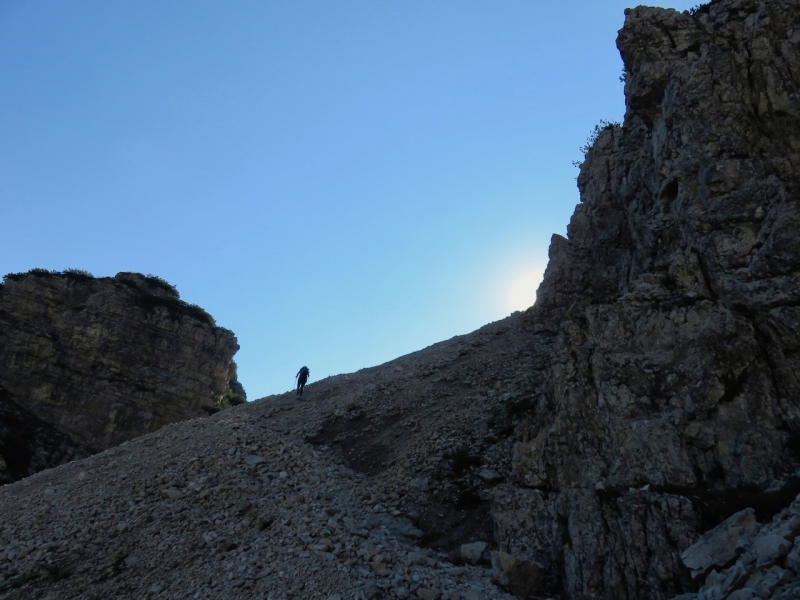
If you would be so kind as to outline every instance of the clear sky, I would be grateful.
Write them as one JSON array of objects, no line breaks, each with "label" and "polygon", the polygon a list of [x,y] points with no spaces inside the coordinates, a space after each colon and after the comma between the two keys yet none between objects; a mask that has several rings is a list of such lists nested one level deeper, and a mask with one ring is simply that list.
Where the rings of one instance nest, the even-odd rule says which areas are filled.
[{"label": "clear sky", "polygon": [[[239,337],[239,376],[251,399],[291,389],[299,366],[309,365],[312,380],[373,366],[504,317],[533,303],[552,233],[564,234],[578,197],[573,162],[582,158],[579,148],[599,119],[621,120],[624,110],[621,60],[614,44],[627,2],[615,0],[468,0],[216,1],[0,0],[0,273],[80,267],[102,277],[129,270],[158,275],[177,286],[184,300],[200,305]],[[660,5],[685,10],[697,2],[665,0]]]}]

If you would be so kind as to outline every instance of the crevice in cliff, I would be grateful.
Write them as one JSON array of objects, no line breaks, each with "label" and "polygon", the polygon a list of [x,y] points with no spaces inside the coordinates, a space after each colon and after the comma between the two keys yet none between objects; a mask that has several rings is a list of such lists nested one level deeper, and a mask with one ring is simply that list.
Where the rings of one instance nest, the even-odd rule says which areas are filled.
[{"label": "crevice in cliff", "polygon": [[693,503],[700,519],[698,530],[702,532],[711,529],[732,515],[746,508],[754,508],[758,522],[767,522],[792,502],[800,492],[800,478],[792,478],[779,490],[768,492],[756,486],[744,486],[738,488],[699,492],[685,496]]},{"label": "crevice in cliff", "polygon": [[672,34],[667,27],[666,28],[663,24],[659,23],[659,29],[666,35],[670,42],[672,49],[676,49],[677,45],[674,38]]},{"label": "crevice in cliff", "polygon": [[704,258],[696,247],[692,247],[692,251],[696,256],[699,268],[711,300],[716,304],[719,300],[718,294],[717,294],[709,268]]},{"label": "crevice in cliff", "polygon": [[748,368],[744,368],[738,375],[724,375],[720,378],[724,386],[724,391],[723,396],[719,399],[718,404],[725,404],[731,402],[743,392],[748,376]]},{"label": "crevice in cliff", "polygon": [[661,193],[662,209],[663,214],[666,215],[670,214],[673,202],[676,200],[679,192],[679,179],[671,179],[664,187]]},{"label": "crevice in cliff", "polygon": [[775,393],[780,394],[780,390],[779,377],[774,359],[771,355],[770,348],[774,347],[774,342],[775,336],[770,336],[768,332],[764,331],[765,324],[761,322],[756,311],[744,305],[738,303],[733,305],[732,309],[739,315],[747,320],[755,335],[758,345],[758,355],[761,360],[769,370],[770,382]]}]

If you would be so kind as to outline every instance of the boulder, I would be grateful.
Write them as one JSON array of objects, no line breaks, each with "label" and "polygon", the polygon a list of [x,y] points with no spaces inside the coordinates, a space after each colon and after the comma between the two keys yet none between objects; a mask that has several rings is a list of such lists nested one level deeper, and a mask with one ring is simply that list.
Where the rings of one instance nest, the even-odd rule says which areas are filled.
[{"label": "boulder", "polygon": [[735,559],[744,549],[744,545],[751,540],[758,529],[758,524],[755,517],[755,512],[751,507],[733,515],[702,536],[700,540],[684,551],[681,555],[683,562],[691,571],[693,577],[704,575],[713,568],[725,566]]},{"label": "boulder", "polygon": [[492,552],[492,559],[493,575],[498,584],[505,588],[515,595],[525,598],[536,594],[541,591],[541,585],[544,579],[544,567],[539,563],[521,558],[502,552]]}]

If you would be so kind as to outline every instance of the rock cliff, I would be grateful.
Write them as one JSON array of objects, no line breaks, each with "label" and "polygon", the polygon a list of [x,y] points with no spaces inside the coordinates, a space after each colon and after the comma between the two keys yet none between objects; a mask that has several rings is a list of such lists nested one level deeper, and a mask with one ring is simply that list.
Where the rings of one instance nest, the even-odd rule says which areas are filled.
[{"label": "rock cliff", "polygon": [[[544,542],[550,556],[563,560],[566,590],[570,597],[663,598],[692,587],[678,556],[694,536],[744,506],[755,506],[763,519],[798,493],[800,425],[800,236],[800,6],[796,1],[719,0],[691,13],[640,7],[629,11],[617,42],[626,66],[626,113],[623,125],[606,127],[586,157],[578,181],[582,199],[568,227],[569,239],[554,238],[547,272],[530,317],[536,327],[558,331],[542,407],[515,450],[514,469],[521,502],[534,507],[535,519],[556,516],[561,536]],[[524,534],[507,543],[510,550],[521,550]],[[541,540],[541,533],[531,530],[530,538]]]},{"label": "rock cliff", "polygon": [[206,311],[181,301],[176,290],[161,279],[123,272],[112,278],[94,278],[78,271],[59,273],[36,270],[29,273],[8,275],[0,289],[0,452],[5,466],[0,481],[8,481],[60,462],[110,447],[173,422],[210,414],[233,396],[230,380],[237,386],[231,358],[238,348],[234,334],[216,326]]}]

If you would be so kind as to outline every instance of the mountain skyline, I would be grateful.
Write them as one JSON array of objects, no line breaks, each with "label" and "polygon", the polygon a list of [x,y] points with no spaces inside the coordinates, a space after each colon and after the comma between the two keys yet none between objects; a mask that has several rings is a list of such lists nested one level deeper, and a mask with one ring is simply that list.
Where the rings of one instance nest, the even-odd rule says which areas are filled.
[{"label": "mountain skyline", "polygon": [[[5,223],[14,223],[0,242],[1,272],[79,268],[104,277],[128,270],[155,274],[175,285],[185,300],[203,307],[239,337],[238,371],[250,399],[285,391],[301,364],[311,367],[312,380],[376,365],[529,307],[546,264],[550,234],[563,233],[578,198],[573,165],[595,122],[622,119],[621,61],[612,41],[623,22],[625,3],[576,1],[547,6],[514,1],[492,8],[477,3],[378,5],[362,2],[285,6],[244,3],[222,8],[211,3],[108,5],[97,2],[0,5],[0,133],[5,142],[0,158],[0,205]],[[690,2],[661,3],[684,11]]]}]

